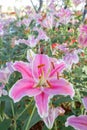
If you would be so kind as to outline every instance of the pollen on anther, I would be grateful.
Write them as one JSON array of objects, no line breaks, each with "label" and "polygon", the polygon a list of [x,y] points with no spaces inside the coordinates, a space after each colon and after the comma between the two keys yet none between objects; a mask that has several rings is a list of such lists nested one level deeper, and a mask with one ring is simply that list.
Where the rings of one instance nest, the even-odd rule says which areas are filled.
[{"label": "pollen on anther", "polygon": [[38,65],[38,68],[40,68],[46,65],[44,64],[40,64],[42,65]]},{"label": "pollen on anther", "polygon": [[52,86],[48,80],[46,81],[49,87],[53,87]]},{"label": "pollen on anther", "polygon": [[52,61],[51,64],[53,68],[54,70],[55,68],[54,63]]},{"label": "pollen on anther", "polygon": [[57,79],[59,79],[59,73],[57,71]]}]

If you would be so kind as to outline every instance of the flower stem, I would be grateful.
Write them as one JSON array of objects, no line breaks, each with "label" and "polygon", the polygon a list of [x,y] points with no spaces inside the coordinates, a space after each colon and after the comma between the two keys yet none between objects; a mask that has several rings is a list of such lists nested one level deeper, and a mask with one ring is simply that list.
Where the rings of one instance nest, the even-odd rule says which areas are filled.
[{"label": "flower stem", "polygon": [[14,130],[16,130],[16,121],[15,117],[14,108],[12,100],[9,102],[11,103],[11,107],[14,120]]},{"label": "flower stem", "polygon": [[[14,130],[16,130],[16,122],[14,109],[14,105],[12,100],[10,100],[10,102],[12,113],[14,121]],[[7,90],[9,93],[9,88],[7,83]]]},{"label": "flower stem", "polygon": [[55,130],[57,130],[57,124],[55,120]]},{"label": "flower stem", "polygon": [[[13,101],[11,99],[10,101],[12,112],[13,118],[15,114],[14,112],[14,108]],[[9,94],[9,88],[7,83],[7,90]]]},{"label": "flower stem", "polygon": [[31,116],[30,116],[26,126],[25,130],[29,130],[29,126],[32,118],[35,111],[35,107],[36,109],[35,105],[32,111]]},{"label": "flower stem", "polygon": [[81,96],[78,88],[77,90],[76,90],[79,102],[81,102]]},{"label": "flower stem", "polygon": [[15,113],[14,115],[14,108],[12,100],[10,101],[12,112],[14,118]]}]

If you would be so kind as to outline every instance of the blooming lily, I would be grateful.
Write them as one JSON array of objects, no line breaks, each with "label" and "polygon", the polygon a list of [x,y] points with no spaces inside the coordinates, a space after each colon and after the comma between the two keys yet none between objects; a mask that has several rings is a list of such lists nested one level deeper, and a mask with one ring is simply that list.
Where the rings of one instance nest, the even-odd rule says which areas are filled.
[{"label": "blooming lily", "polygon": [[63,24],[66,24],[70,22],[71,14],[72,14],[70,10],[67,8],[68,9],[61,8],[56,15],[58,18],[59,16],[59,22]]},{"label": "blooming lily", "polygon": [[77,64],[79,62],[79,58],[78,53],[80,52],[77,52],[76,50],[71,52],[66,53],[66,54],[63,58],[64,62],[65,60],[66,66],[69,70],[71,70],[71,68],[73,64]]},{"label": "blooming lily", "polygon": [[41,54],[36,54],[34,58],[33,59],[32,63],[27,63],[20,61],[16,61],[14,64],[14,68],[22,74],[22,79],[21,79],[14,84],[9,93],[9,96],[15,101],[13,102],[18,102],[20,100],[25,96],[29,96],[30,97],[34,96],[34,97],[36,104],[39,115],[43,118],[47,117],[48,115],[49,104],[50,98],[51,98],[55,95],[66,95],[64,96],[70,95],[71,97],[71,99],[74,95],[74,90],[71,84],[63,78],[60,78],[61,69],[62,71],[65,67],[64,61],[58,64],[55,67],[54,63],[52,63],[50,59],[47,55]]}]

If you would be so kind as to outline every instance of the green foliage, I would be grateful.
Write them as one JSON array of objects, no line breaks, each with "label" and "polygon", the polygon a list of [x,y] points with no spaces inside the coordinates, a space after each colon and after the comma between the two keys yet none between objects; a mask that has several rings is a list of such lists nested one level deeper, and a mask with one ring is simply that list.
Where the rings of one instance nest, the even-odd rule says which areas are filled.
[{"label": "green foliage", "polygon": [[9,128],[11,121],[10,119],[7,119],[3,120],[0,124],[0,129],[3,130],[11,130]]}]

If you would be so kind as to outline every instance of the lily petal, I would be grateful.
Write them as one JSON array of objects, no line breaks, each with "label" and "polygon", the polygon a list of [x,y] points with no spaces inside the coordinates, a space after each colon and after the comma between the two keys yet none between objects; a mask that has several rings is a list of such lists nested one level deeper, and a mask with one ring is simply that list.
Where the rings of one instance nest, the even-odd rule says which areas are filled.
[{"label": "lily petal", "polygon": [[73,127],[77,130],[87,130],[87,116],[85,115],[81,115],[77,117],[75,116],[71,116],[68,118],[66,124],[65,122],[65,126],[72,126]]},{"label": "lily petal", "polygon": [[33,64],[33,74],[36,79],[38,79],[43,73],[45,77],[46,76],[48,72],[50,64],[48,56],[43,54],[38,54],[34,57]]},{"label": "lily petal", "polygon": [[70,95],[72,99],[75,93],[72,85],[73,84],[71,84],[64,79],[62,78],[58,80],[59,79],[53,78],[55,79],[50,79],[50,81],[48,81],[50,85],[50,87],[44,89],[45,92],[52,95],[58,95],[56,94],[61,95],[66,95],[64,96]]},{"label": "lily petal", "polygon": [[0,82],[4,84],[8,83],[9,77],[10,77],[10,73],[8,69],[4,68],[6,69],[0,70]]},{"label": "lily petal", "polygon": [[63,108],[59,107],[55,107],[57,108],[50,108],[48,112],[48,116],[44,118],[43,119],[44,122],[49,129],[51,129],[53,126],[54,122],[57,117],[58,116],[62,114],[64,114],[64,112],[65,112]]},{"label": "lily petal", "polygon": [[14,66],[15,70],[16,70],[21,73],[23,78],[31,78],[32,77],[31,70],[28,63],[21,61],[16,61],[14,64]]},{"label": "lily petal", "polygon": [[83,103],[86,110],[87,110],[87,97],[84,97],[82,100]]},{"label": "lily petal", "polygon": [[52,76],[56,73],[59,72],[57,73],[61,73],[65,68],[66,67],[64,62],[62,62],[58,64],[57,63],[55,67],[51,72],[49,76],[51,77]]},{"label": "lily petal", "polygon": [[50,99],[49,95],[46,94],[42,92],[42,93],[36,96],[35,99],[36,104],[38,112],[41,118],[47,117],[48,113],[48,104]]},{"label": "lily petal", "polygon": [[9,94],[9,96],[15,101],[13,102],[18,102],[20,100],[25,96],[31,96],[29,97],[35,96],[39,94],[41,93],[39,92],[41,92],[39,88],[33,88],[34,84],[35,84],[33,80],[32,79],[26,80],[28,79],[22,79],[18,81],[14,84],[14,86],[10,89]]}]

